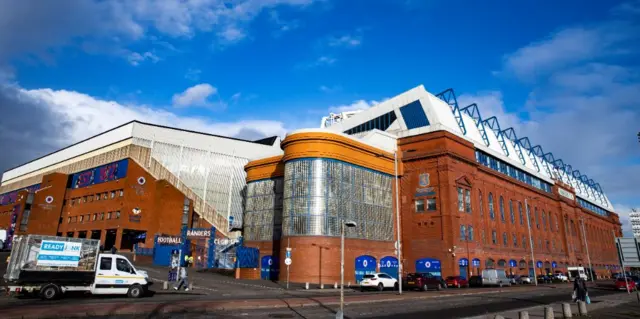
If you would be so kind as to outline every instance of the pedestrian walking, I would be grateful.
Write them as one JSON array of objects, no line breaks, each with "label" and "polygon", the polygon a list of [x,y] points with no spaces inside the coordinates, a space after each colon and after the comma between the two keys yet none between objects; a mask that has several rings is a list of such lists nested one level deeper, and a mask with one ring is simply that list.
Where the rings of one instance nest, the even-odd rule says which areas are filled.
[{"label": "pedestrian walking", "polygon": [[189,291],[188,284],[188,276],[187,272],[186,267],[180,267],[179,274],[179,279],[180,279],[177,285],[175,287],[174,285],[174,290],[178,291],[184,284],[185,291]]},{"label": "pedestrian walking", "polygon": [[579,277],[575,279],[574,284],[573,294],[574,296],[574,301],[585,301],[588,291],[586,286],[586,282],[583,278]]},{"label": "pedestrian walking", "polygon": [[111,254],[116,254],[117,250],[115,246],[116,245],[112,246],[110,250],[111,252]]}]

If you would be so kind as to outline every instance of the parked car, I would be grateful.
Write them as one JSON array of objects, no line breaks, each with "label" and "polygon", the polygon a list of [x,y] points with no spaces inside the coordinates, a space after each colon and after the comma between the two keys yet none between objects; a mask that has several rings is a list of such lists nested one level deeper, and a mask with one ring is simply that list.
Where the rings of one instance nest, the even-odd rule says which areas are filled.
[{"label": "parked car", "polygon": [[482,287],[482,276],[471,276],[468,282],[469,282],[470,287]]},{"label": "parked car", "polygon": [[433,275],[429,273],[409,273],[403,280],[403,286],[406,289],[418,289],[422,291],[425,291],[429,289],[433,289],[440,290],[446,288],[446,283],[441,277]]},{"label": "parked car", "polygon": [[368,274],[364,275],[362,280],[360,283],[361,292],[368,289],[377,289],[378,291],[382,291],[389,288],[398,289],[399,285],[398,280],[385,273],[376,273],[374,274]]},{"label": "parked car", "polygon": [[629,278],[626,279],[627,285],[625,288],[625,278],[623,277],[618,277],[615,281],[615,283],[616,289],[621,290],[625,290],[635,291],[637,288],[636,282]]},{"label": "parked car", "polygon": [[505,270],[501,269],[486,269],[482,271],[482,282],[483,286],[497,286],[501,287],[506,285],[507,286],[511,285],[510,281],[506,274]]},{"label": "parked car", "polygon": [[466,278],[459,276],[450,276],[446,278],[446,285],[449,287],[454,287],[458,288],[465,287],[469,287],[469,284]]},{"label": "parked car", "polygon": [[527,275],[524,275],[519,277],[519,284],[531,284],[533,280]]},{"label": "parked car", "polygon": [[552,283],[552,278],[550,276],[544,275],[538,275],[537,278],[538,283]]},{"label": "parked car", "polygon": [[509,279],[511,284],[514,285],[520,284],[520,276],[518,275],[512,275],[508,276]]},{"label": "parked car", "polygon": [[556,280],[563,282],[568,282],[568,276],[560,272],[556,272],[554,275],[553,279]]}]

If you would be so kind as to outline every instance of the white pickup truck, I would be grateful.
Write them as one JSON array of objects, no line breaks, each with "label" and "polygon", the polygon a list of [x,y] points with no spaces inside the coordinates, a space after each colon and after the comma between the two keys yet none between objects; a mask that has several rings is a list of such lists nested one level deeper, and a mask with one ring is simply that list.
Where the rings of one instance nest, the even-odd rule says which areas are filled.
[{"label": "white pickup truck", "polygon": [[42,299],[49,300],[60,298],[65,292],[81,291],[93,294],[126,295],[135,298],[143,296],[151,283],[146,272],[135,268],[125,256],[114,254],[99,254],[99,240],[35,235],[15,236],[11,253],[11,257],[4,277],[8,284],[8,291],[12,294],[38,294]]}]

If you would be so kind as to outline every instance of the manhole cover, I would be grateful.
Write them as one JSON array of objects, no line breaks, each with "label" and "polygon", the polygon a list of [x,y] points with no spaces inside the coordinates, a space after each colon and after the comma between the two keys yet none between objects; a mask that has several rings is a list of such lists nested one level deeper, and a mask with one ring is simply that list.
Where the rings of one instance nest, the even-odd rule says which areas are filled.
[{"label": "manhole cover", "polygon": [[268,317],[271,318],[294,318],[294,315],[290,314],[269,314]]}]

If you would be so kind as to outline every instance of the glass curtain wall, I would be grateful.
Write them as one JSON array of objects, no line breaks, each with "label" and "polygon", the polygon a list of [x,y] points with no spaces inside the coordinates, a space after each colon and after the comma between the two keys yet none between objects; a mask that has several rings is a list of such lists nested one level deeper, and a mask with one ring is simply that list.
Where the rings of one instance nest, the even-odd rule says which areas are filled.
[{"label": "glass curtain wall", "polygon": [[248,241],[264,241],[279,240],[281,236],[282,221],[283,191],[284,178],[274,178],[261,180],[248,183],[247,186],[244,221],[244,239]]},{"label": "glass curtain wall", "polygon": [[385,241],[393,241],[392,176],[361,167],[336,160],[320,158],[307,158],[286,162],[285,167],[283,213],[283,234],[287,236],[340,236],[340,220],[347,220],[355,221],[358,227],[346,229],[346,236],[350,238]]}]

